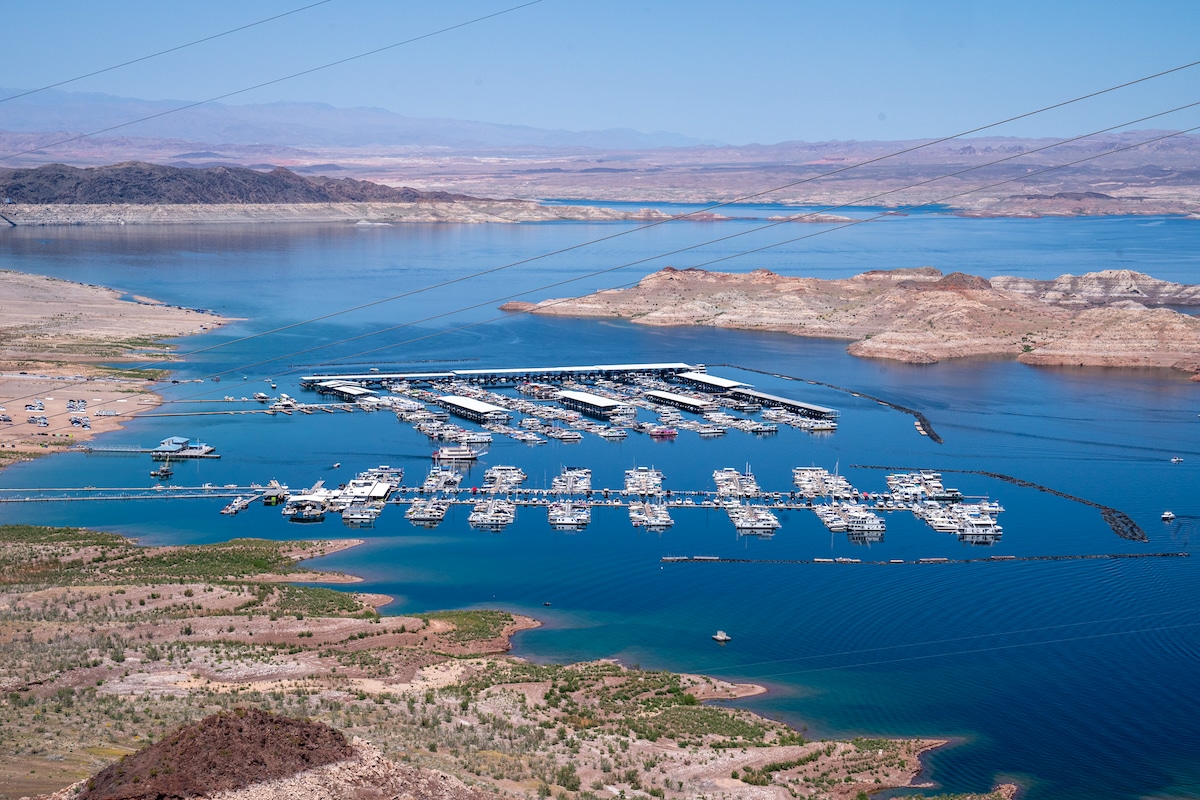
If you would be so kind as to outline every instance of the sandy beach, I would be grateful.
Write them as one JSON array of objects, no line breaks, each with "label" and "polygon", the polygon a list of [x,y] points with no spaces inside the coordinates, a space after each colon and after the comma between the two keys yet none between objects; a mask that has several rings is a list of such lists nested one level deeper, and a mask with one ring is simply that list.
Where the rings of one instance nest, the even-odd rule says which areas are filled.
[{"label": "sandy beach", "polygon": [[100,434],[120,428],[131,416],[159,405],[159,398],[149,390],[157,376],[152,369],[146,377],[99,367],[96,362],[127,362],[132,368],[168,364],[172,348],[159,343],[165,339],[206,333],[230,321],[206,311],[166,305],[150,298],[124,300],[119,292],[109,288],[4,270],[0,274],[0,408],[12,421],[0,421],[0,466],[84,442]]}]

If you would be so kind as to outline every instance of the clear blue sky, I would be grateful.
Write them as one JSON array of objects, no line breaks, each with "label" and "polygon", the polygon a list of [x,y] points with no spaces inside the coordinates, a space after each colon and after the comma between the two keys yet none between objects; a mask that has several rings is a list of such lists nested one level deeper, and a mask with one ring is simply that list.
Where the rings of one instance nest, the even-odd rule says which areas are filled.
[{"label": "clear blue sky", "polygon": [[[316,101],[342,106],[375,106],[416,117],[443,117],[576,130],[624,127],[647,131],[664,130],[737,144],[794,140],[919,138],[951,133],[1200,58],[1200,2],[1190,0],[1145,3],[1060,0],[1033,2],[857,2],[545,0],[536,6],[365,59],[243,95],[228,102]],[[431,31],[518,4],[486,0],[412,3],[399,0],[333,0],[325,5],[211,43],[63,87],[147,99],[202,99]],[[5,4],[2,85],[33,88],[301,6],[313,0],[108,0],[46,0]],[[1200,99],[1200,67],[1173,77],[996,131],[1005,135],[1066,136]],[[1200,114],[1195,112],[1142,127],[1179,128],[1200,124]]]}]

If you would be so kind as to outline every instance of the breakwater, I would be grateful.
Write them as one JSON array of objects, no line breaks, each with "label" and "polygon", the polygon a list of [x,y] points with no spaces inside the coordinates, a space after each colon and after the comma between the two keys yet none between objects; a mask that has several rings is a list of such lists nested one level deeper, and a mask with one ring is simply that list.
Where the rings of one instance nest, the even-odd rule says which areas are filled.
[{"label": "breakwater", "polygon": [[[1117,536],[1127,540],[1146,542],[1148,538],[1144,530],[1124,512],[1109,506],[1023,479],[1000,473],[984,470],[943,469],[938,471],[945,473],[981,475],[1025,488],[1029,488],[1076,502],[1099,510],[1103,518]],[[906,467],[856,464],[856,468],[892,471],[903,471],[911,468]]]},{"label": "breakwater", "polygon": [[772,559],[749,559],[701,556],[697,557],[677,557],[667,556],[660,559],[664,563],[697,563],[701,564],[724,563],[767,564],[809,564],[906,565],[963,564],[1064,561],[1136,559],[1151,558],[1186,558],[1191,556],[1186,552],[1165,552],[1161,553],[1123,553],[1101,554],[1012,556],[992,556],[962,559],[940,558],[924,558],[912,560],[893,559],[889,560],[866,560],[854,558]]}]

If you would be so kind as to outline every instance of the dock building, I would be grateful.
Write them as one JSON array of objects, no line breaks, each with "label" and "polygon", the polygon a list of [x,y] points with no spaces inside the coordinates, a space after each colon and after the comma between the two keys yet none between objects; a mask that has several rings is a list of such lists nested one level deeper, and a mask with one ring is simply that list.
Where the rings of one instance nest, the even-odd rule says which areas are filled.
[{"label": "dock building", "polygon": [[468,397],[456,395],[448,395],[436,399],[437,404],[453,414],[477,423],[506,423],[511,420],[511,412],[502,407]]},{"label": "dock building", "polygon": [[602,380],[623,380],[639,376],[668,379],[680,373],[698,371],[696,366],[680,362],[615,364],[601,365],[458,370],[421,373],[398,373],[370,372],[363,374],[331,374],[303,376],[300,381],[302,388],[315,389],[322,381],[339,380],[353,383],[363,387],[383,387],[389,384],[401,382],[425,383],[442,380],[458,380],[478,385],[515,385],[532,382],[554,383],[569,380],[589,381]]},{"label": "dock building", "polygon": [[186,437],[176,437],[165,438],[156,448],[149,449],[153,460],[162,461],[197,458],[219,458],[214,447],[203,442],[190,440]]},{"label": "dock building", "polygon": [[310,388],[314,388],[318,393],[333,395],[344,401],[351,402],[357,402],[368,397],[372,397],[378,394],[377,390],[370,389],[348,380],[342,379],[331,379],[314,383]]},{"label": "dock building", "polygon": [[799,415],[814,419],[825,420],[834,420],[839,416],[839,412],[833,409],[769,394],[746,388],[734,388],[729,391],[729,396],[741,400],[758,403],[765,407],[776,407],[785,409]]},{"label": "dock building", "polygon": [[556,394],[558,402],[565,407],[596,418],[607,419],[621,411],[629,408],[628,404],[605,397],[585,392],[573,390],[562,390]]},{"label": "dock building", "polygon": [[711,400],[695,398],[688,396],[657,390],[649,390],[644,393],[645,397],[653,402],[661,403],[699,414],[709,413],[718,410],[718,404]]},{"label": "dock building", "polygon": [[678,373],[675,378],[680,382],[694,389],[708,393],[724,393],[736,388],[749,386],[749,384],[696,371]]}]

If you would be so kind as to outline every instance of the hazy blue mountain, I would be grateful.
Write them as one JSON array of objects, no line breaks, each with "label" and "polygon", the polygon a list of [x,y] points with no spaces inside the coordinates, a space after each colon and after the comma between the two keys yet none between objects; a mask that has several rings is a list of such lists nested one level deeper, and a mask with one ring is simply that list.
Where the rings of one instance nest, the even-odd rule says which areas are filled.
[{"label": "hazy blue mountain", "polygon": [[[691,146],[711,143],[668,132],[645,133],[629,129],[590,131],[547,130],[532,127],[446,119],[409,117],[379,108],[338,108],[324,103],[280,103],[236,105],[211,103],[116,130],[110,135],[171,138],[210,142],[258,142],[301,147],[382,145],[466,149],[519,147],[580,148],[612,150]],[[15,132],[65,131],[92,132],[187,105],[189,101],[132,99],[104,94],[49,90],[0,104],[0,130]],[[17,94],[21,90],[0,88],[0,98]]]}]

